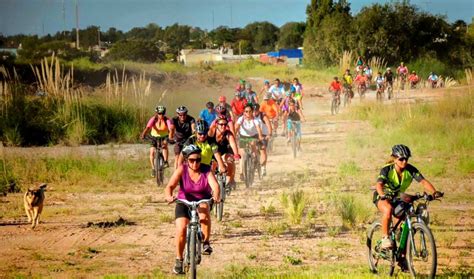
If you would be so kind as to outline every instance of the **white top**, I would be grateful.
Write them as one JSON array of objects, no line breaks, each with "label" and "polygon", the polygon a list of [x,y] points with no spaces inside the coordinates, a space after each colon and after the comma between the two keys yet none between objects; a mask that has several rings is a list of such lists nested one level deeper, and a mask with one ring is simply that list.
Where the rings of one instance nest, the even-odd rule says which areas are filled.
[{"label": "white top", "polygon": [[269,92],[271,92],[272,96],[273,99],[276,100],[281,99],[285,93],[284,88],[281,84],[280,87],[277,87],[275,84],[270,87]]},{"label": "white top", "polygon": [[263,120],[261,116],[261,113],[259,116],[255,117],[255,120],[258,121],[260,126],[262,130],[262,134],[265,136],[268,135],[268,128],[264,121]]},{"label": "white top", "polygon": [[245,116],[240,116],[237,122],[240,126],[239,130],[239,134],[242,136],[249,137],[253,137],[258,135],[257,125],[261,127],[261,121],[258,119],[253,119],[249,120],[244,117]]}]

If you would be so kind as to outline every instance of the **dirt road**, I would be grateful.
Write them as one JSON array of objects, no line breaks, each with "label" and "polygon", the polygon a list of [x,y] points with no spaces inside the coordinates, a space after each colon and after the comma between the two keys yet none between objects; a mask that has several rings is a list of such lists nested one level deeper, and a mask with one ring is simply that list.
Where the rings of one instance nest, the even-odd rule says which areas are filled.
[{"label": "dirt road", "polygon": [[[338,156],[345,158],[341,152],[349,134],[355,131],[362,133],[370,131],[371,127],[366,123],[358,121],[345,121],[329,115],[329,97],[307,97],[304,112],[308,121],[303,124],[303,146],[298,158],[293,159],[283,136],[275,139],[275,151],[270,155],[268,163],[268,176],[251,188],[246,190],[241,182],[226,202],[223,223],[213,222],[212,242],[215,253],[204,258],[199,268],[201,273],[213,277],[243,267],[266,267],[286,271],[290,268],[309,268],[336,265],[342,268],[356,266],[365,270],[364,226],[360,224],[358,230],[340,231],[341,222],[329,207],[327,201],[332,179],[337,179],[339,162]],[[96,277],[108,274],[169,276],[174,262],[174,208],[164,203],[164,195],[150,180],[145,184],[133,185],[125,192],[93,193],[89,192],[63,193],[54,191],[54,187],[48,191],[43,221],[34,231],[22,220],[0,220],[0,277],[26,276],[71,277]],[[287,222],[280,200],[282,193],[288,193],[296,188],[304,190],[310,200],[309,205],[316,215],[312,221],[303,225],[292,225]],[[65,147],[37,149],[37,152],[51,153],[72,152],[102,152],[100,147],[79,147],[80,151]],[[448,258],[454,252],[448,247],[440,247],[440,269],[458,266]],[[143,145],[121,145],[119,154],[113,156],[133,156],[144,151]],[[369,188],[355,183],[344,187],[345,191],[367,195],[367,202],[371,201]],[[453,245],[461,245],[467,253],[466,259],[468,266],[473,264],[473,243],[457,242],[453,241]],[[374,162],[363,162],[361,171],[376,172]],[[0,202],[14,204],[14,199],[21,199],[21,194],[14,194],[0,200]],[[460,212],[459,217],[469,218],[461,228],[472,227],[472,217]],[[99,224],[104,221],[117,221],[121,217],[132,223]],[[474,239],[471,230],[464,232],[466,238]],[[416,98],[431,98],[434,94],[430,92]],[[366,102],[374,98],[373,93],[369,93]],[[24,149],[18,149],[11,152],[31,152]],[[316,87],[307,91],[320,92]]]}]

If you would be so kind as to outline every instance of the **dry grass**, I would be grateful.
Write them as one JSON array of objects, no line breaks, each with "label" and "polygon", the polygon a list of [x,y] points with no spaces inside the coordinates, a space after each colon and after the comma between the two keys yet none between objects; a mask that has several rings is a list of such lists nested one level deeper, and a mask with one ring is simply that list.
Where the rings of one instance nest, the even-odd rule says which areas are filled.
[{"label": "dry grass", "polygon": [[352,50],[348,51],[346,51],[348,50],[344,51],[342,57],[340,58],[339,65],[339,71],[343,74],[346,69],[350,69],[351,68],[351,64],[353,60],[353,55]]}]

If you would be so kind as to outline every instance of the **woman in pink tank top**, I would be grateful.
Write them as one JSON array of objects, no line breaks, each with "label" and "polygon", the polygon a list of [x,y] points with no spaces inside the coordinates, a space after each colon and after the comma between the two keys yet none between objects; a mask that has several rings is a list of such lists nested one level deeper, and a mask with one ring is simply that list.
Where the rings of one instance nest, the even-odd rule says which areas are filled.
[{"label": "woman in pink tank top", "polygon": [[[203,172],[200,166],[201,158],[201,148],[191,144],[185,147],[182,152],[186,161],[175,170],[165,189],[165,193],[166,201],[172,203],[176,198],[191,201],[197,201],[203,199],[213,198],[215,202],[220,201],[219,185],[212,171]],[[183,255],[186,239],[186,228],[190,218],[190,213],[188,207],[178,202],[175,209],[176,237],[176,263],[173,271],[178,274],[183,273]],[[208,204],[201,204],[198,212],[203,233],[203,254],[212,254],[212,249],[209,242],[211,229],[210,209]],[[179,185],[179,189],[177,197],[173,197],[173,190]]]}]

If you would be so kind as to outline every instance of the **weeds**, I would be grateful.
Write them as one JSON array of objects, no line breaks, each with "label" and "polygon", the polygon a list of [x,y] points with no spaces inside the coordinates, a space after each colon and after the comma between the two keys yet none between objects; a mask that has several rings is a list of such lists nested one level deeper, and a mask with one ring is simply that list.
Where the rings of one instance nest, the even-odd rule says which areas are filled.
[{"label": "weeds", "polygon": [[280,201],[285,210],[288,220],[293,224],[300,224],[302,220],[304,211],[306,206],[306,202],[305,195],[304,191],[300,190],[296,190],[289,194],[282,193],[280,197]]}]

